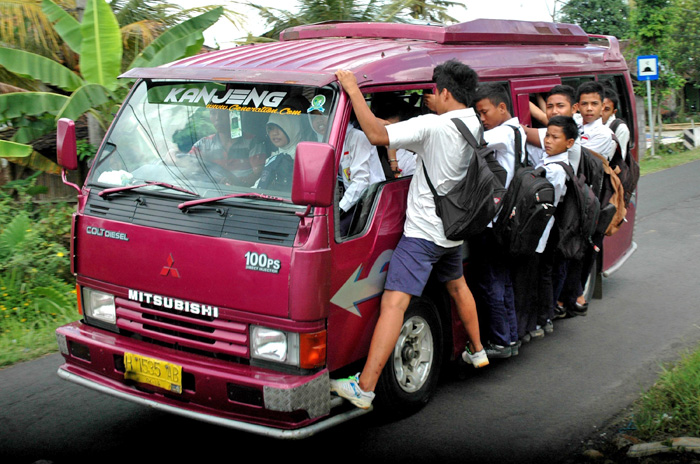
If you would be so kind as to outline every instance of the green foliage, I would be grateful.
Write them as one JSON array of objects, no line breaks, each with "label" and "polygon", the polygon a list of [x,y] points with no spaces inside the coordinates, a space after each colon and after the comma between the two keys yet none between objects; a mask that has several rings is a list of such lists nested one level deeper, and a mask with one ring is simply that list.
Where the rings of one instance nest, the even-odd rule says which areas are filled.
[{"label": "green foliage", "polygon": [[663,370],[659,380],[655,386],[642,396],[634,420],[641,439],[648,439],[659,435],[682,436],[698,436],[700,432],[700,379],[700,350],[693,353],[685,354],[676,366]]},{"label": "green foliage", "polygon": [[560,15],[559,20],[563,22],[576,24],[583,28],[587,33],[592,34],[612,35],[620,39],[626,38],[629,31],[629,8],[626,2],[622,0],[569,0],[562,8]]},{"label": "green foliage", "polygon": [[674,14],[670,21],[669,30],[668,55],[676,71],[686,77],[691,81],[700,82],[700,34],[700,0],[674,0]]},{"label": "green foliage", "polygon": [[77,156],[80,161],[85,161],[94,157],[96,153],[97,149],[94,145],[90,144],[87,140],[76,140]]},{"label": "green foliage", "polygon": [[[80,51],[80,76],[64,65],[37,54],[8,47],[0,47],[0,66],[19,76],[27,76],[59,88],[61,92],[22,92],[0,95],[0,125],[5,124],[26,129],[16,132],[12,142],[27,143],[55,129],[55,122],[62,117],[77,119],[86,112],[93,114],[105,130],[111,121],[114,106],[122,101],[126,94],[128,82],[118,80],[124,55],[119,24],[110,4],[103,0],[88,0],[82,22],[76,20],[50,0],[42,0],[43,11],[59,36],[75,51]],[[137,55],[134,62],[140,66],[153,66],[195,54],[201,49],[203,42],[203,31],[216,22],[223,12],[223,8],[215,8],[175,26]],[[9,145],[6,152],[3,145],[3,153],[24,154],[18,147]],[[111,2],[123,8],[136,7],[134,2]],[[52,123],[47,125],[44,115],[50,115],[53,119]],[[80,37],[75,33],[79,27]]]},{"label": "green foliage", "polygon": [[[33,333],[39,329],[44,329],[76,319],[74,279],[70,271],[69,255],[71,216],[76,207],[65,203],[36,203],[33,197],[43,190],[35,185],[37,175],[30,178],[5,184],[0,192],[0,366],[21,359],[29,353],[35,356],[55,349],[53,337]],[[34,346],[38,338],[44,339],[42,348]]]},{"label": "green foliage", "polygon": [[266,7],[253,3],[249,6],[256,8],[259,14],[272,29],[262,35],[266,38],[277,39],[280,32],[287,28],[307,24],[311,24],[328,21],[389,22],[387,21],[405,22],[414,20],[436,23],[455,23],[455,19],[447,14],[447,8],[453,6],[460,6],[466,8],[463,2],[443,0],[300,0],[298,12],[275,8]]}]

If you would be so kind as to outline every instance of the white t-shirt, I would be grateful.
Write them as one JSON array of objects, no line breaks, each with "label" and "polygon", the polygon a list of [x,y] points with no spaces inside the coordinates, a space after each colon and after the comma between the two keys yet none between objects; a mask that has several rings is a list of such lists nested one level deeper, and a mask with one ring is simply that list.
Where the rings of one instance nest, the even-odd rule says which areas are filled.
[{"label": "white t-shirt", "polygon": [[345,193],[339,203],[340,208],[347,212],[356,204],[362,194],[370,185],[386,180],[381,164],[379,160],[376,147],[372,146],[363,132],[349,125],[347,131],[340,163],[341,175],[345,189]]},{"label": "white t-shirt", "polygon": [[[610,160],[614,154],[617,146],[612,137],[612,132],[607,126],[602,123],[602,118],[597,119],[591,123],[587,124],[582,124],[583,120],[578,112],[574,117],[579,126],[581,146],[594,151]],[[578,166],[573,166],[576,172],[578,171]]]},{"label": "white t-shirt", "polygon": [[[617,128],[614,132],[616,137],[620,143],[621,149],[622,158],[625,159],[626,158],[628,145],[630,138],[630,132],[629,128],[625,122],[621,121]],[[615,115],[611,115],[605,125],[610,128],[612,122],[617,119]]]},{"label": "white t-shirt", "polygon": [[[541,147],[535,147],[532,145],[528,144],[528,151],[531,161],[538,160],[537,164],[533,164],[535,168],[542,166],[545,158],[547,157],[544,147],[544,140],[546,133],[546,128],[538,128]],[[568,150],[568,161],[575,173],[578,173],[581,155],[581,141],[579,136],[570,150]]]},{"label": "white t-shirt", "polygon": [[[566,192],[566,172],[562,166],[555,163],[560,162],[568,162],[569,157],[569,153],[565,152],[558,155],[550,156],[545,156],[543,163],[546,178],[554,186],[554,206],[557,206],[560,200]],[[536,249],[536,253],[541,253],[545,250],[550,233],[554,223],[554,215],[549,220],[541,237]]]},{"label": "white t-shirt", "polygon": [[411,119],[386,126],[390,143],[388,147],[398,149],[403,148],[417,153],[416,169],[409,188],[404,233],[407,237],[421,238],[447,248],[461,245],[463,241],[448,240],[445,236],[442,221],[436,214],[434,199],[426,180],[421,164],[424,164],[432,183],[439,194],[444,195],[465,176],[471,156],[474,152],[451,119],[460,117],[473,134],[478,134],[481,127],[479,119],[471,107],[448,112],[441,115],[429,114],[415,117]]},{"label": "white t-shirt", "polygon": [[401,177],[410,176],[414,174],[416,167],[416,154],[408,150],[403,149],[399,149],[396,153],[397,161],[398,166],[401,172]]},{"label": "white t-shirt", "polygon": [[508,187],[515,174],[515,134],[512,127],[516,127],[520,131],[521,137],[521,161],[524,165],[525,159],[525,151],[526,136],[519,122],[518,118],[512,118],[502,124],[494,128],[484,132],[484,139],[489,147],[494,148],[496,158],[500,165],[506,170],[507,174],[506,183],[505,187]]}]

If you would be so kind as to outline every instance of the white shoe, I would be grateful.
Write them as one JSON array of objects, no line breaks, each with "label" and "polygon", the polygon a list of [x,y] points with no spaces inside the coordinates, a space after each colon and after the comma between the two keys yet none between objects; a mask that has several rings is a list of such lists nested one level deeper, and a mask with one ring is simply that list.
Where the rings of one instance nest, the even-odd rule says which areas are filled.
[{"label": "white shoe", "polygon": [[462,354],[462,359],[466,362],[473,365],[476,369],[477,368],[483,367],[489,364],[488,358],[484,349],[472,354],[468,347],[466,347]]},{"label": "white shoe", "polygon": [[361,389],[359,385],[359,373],[355,375],[344,379],[332,380],[330,381],[331,387],[331,392],[350,401],[355,406],[362,409],[368,409],[370,406],[375,396],[374,392],[366,392]]}]

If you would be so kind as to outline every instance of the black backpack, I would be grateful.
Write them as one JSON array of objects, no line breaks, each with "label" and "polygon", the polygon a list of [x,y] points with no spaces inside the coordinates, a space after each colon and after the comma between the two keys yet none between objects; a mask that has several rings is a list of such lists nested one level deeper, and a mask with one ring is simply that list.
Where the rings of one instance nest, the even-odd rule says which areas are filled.
[{"label": "black backpack", "polygon": [[503,201],[503,205],[498,218],[494,225],[494,233],[500,245],[513,256],[530,256],[534,254],[546,226],[555,211],[554,200],[554,187],[546,178],[546,170],[542,167],[536,168],[527,165],[527,156],[522,164],[521,135],[519,129],[515,128],[515,173]]},{"label": "black backpack", "polygon": [[596,252],[600,249],[592,242],[592,236],[596,229],[600,210],[600,202],[596,194],[586,182],[585,176],[580,173],[577,177],[569,163],[556,162],[564,168],[567,178],[566,182],[567,190],[563,198],[559,202],[555,215],[555,225],[559,234],[559,240],[557,247],[564,258],[578,260],[583,258],[589,246],[593,247]]},{"label": "black backpack", "polygon": [[429,187],[433,195],[437,214],[442,220],[446,238],[450,240],[463,240],[482,232],[499,212],[501,201],[506,191],[504,186],[507,174],[505,170],[496,160],[493,149],[488,148],[483,139],[483,134],[479,134],[482,142],[478,143],[472,133],[460,119],[452,118],[453,122],[464,137],[473,151],[465,177],[460,181],[444,196],[437,193],[422,162],[423,170]]}]

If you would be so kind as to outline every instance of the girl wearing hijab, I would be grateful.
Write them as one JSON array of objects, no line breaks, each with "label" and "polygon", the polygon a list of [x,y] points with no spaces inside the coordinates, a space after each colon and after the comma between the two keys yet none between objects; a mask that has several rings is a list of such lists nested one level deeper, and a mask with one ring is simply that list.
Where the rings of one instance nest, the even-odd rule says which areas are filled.
[{"label": "girl wearing hijab", "polygon": [[291,191],[294,161],[296,146],[302,139],[302,127],[298,116],[272,114],[267,123],[267,132],[270,142],[277,148],[266,161],[256,188],[280,191]]}]

